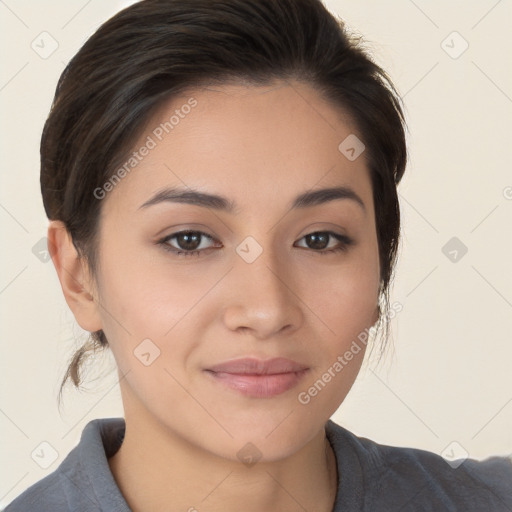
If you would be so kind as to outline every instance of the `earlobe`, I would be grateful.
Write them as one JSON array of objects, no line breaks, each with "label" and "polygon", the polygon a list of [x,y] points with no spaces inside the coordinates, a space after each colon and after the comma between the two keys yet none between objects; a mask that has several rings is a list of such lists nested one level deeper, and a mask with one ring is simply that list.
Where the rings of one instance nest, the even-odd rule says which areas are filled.
[{"label": "earlobe", "polygon": [[372,320],[372,325],[375,325],[378,321],[380,317],[381,313],[379,304],[378,306],[377,304]]},{"label": "earlobe", "polygon": [[93,283],[85,261],[81,259],[73,243],[72,239],[63,222],[59,221],[51,221],[48,230],[48,248],[60,282],[65,299],[80,326],[87,331],[93,332],[101,329],[101,318],[99,314],[99,308],[92,289]]}]

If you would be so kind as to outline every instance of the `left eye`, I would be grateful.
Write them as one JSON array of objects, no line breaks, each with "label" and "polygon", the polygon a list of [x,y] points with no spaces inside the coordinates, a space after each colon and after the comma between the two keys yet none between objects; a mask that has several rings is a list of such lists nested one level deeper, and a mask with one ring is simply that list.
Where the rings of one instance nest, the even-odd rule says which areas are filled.
[{"label": "left eye", "polygon": [[[315,249],[316,253],[323,254],[347,250],[349,245],[353,244],[353,240],[345,235],[343,235],[329,231],[320,231],[306,235],[300,240],[304,240],[306,244],[305,248]],[[334,246],[329,243],[334,241],[335,242]]]}]

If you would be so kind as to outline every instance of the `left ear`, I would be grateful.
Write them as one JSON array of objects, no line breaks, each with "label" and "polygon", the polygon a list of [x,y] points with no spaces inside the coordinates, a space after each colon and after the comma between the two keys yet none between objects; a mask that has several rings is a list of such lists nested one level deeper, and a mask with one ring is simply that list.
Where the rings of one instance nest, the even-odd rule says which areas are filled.
[{"label": "left ear", "polygon": [[50,254],[59,278],[64,296],[78,323],[83,329],[92,332],[102,329],[102,324],[98,304],[93,295],[94,283],[90,275],[89,269],[84,260],[80,258],[71,237],[64,224],[60,221],[51,221],[48,230],[48,243]]}]

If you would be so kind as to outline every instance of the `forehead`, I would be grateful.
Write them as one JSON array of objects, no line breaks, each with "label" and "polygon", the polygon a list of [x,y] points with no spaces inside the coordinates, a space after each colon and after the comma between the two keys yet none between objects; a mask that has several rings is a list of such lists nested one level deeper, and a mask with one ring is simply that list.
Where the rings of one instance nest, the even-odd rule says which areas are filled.
[{"label": "forehead", "polygon": [[149,121],[124,164],[125,171],[107,196],[107,203],[114,203],[126,210],[135,211],[157,191],[171,187],[191,188],[228,197],[235,205],[238,213],[258,207],[260,211],[269,204],[281,204],[308,190],[336,186],[345,186],[356,190],[371,209],[371,184],[364,151],[357,159],[349,159],[340,148],[344,141],[360,136],[343,110],[322,99],[312,87],[296,82],[277,82],[272,85],[263,86],[223,85],[192,90],[175,97],[161,106]]}]

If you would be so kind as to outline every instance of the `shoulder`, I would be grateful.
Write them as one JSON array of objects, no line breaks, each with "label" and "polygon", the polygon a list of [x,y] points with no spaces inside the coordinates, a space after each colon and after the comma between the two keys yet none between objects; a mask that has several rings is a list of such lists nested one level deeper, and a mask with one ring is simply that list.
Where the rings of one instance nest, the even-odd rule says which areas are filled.
[{"label": "shoulder", "polygon": [[88,423],[83,430],[79,444],[72,449],[56,470],[51,473],[28,488],[5,508],[5,512],[24,512],[35,509],[39,512],[62,512],[72,510],[78,512],[91,512],[103,510],[105,505],[105,500],[111,501],[116,500],[117,510],[129,510],[124,507],[124,501],[109,469],[107,458],[119,448],[124,434],[124,420],[120,418],[94,420]]},{"label": "shoulder", "polygon": [[326,431],[339,461],[350,451],[357,463],[360,474],[361,493],[364,497],[365,510],[399,510],[398,505],[406,510],[455,510],[476,511],[486,510],[501,511],[512,511],[512,461],[506,457],[491,457],[482,461],[470,459],[449,462],[438,454],[420,449],[383,445],[366,438],[357,436],[329,420]]},{"label": "shoulder", "polygon": [[27,489],[4,509],[5,512],[18,512],[36,510],[43,512],[50,511],[60,511],[69,510],[69,504],[65,495],[61,493],[60,475],[56,472],[54,472],[35,483]]},{"label": "shoulder", "polygon": [[[16,498],[5,508],[5,512],[24,512],[34,510],[41,512],[61,512],[73,510],[82,511],[99,511],[100,507],[94,496],[89,493],[89,481],[88,476],[83,467],[77,448],[74,448],[56,470],[32,485]],[[89,500],[89,508],[75,508],[84,499]],[[74,499],[78,492],[83,498],[74,504]]]}]

